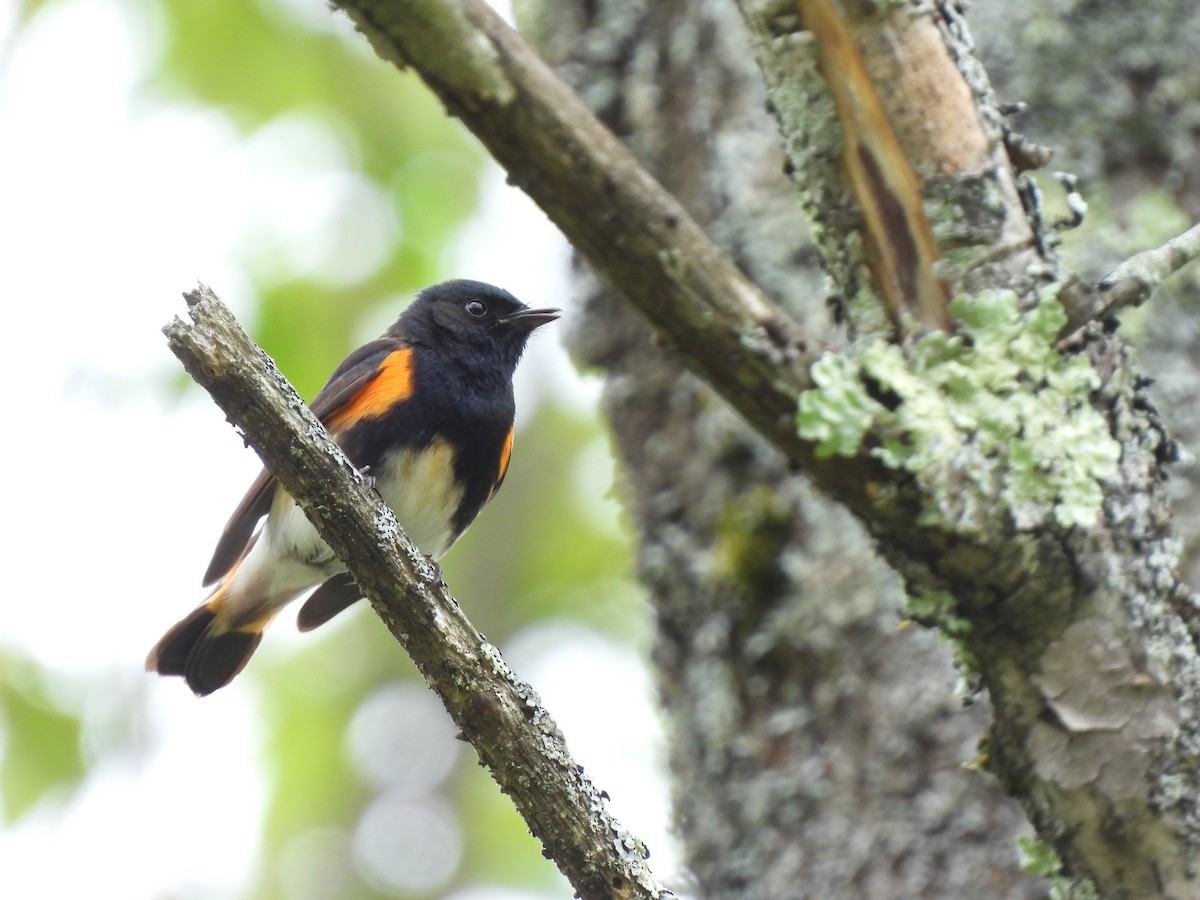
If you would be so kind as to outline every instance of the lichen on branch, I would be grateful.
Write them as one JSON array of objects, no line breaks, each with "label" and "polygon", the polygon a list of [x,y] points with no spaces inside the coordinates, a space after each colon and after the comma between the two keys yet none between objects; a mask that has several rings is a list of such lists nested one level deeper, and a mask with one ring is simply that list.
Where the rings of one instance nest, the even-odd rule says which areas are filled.
[{"label": "lichen on branch", "polygon": [[955,298],[950,309],[961,325],[957,334],[930,333],[907,348],[878,339],[854,351],[821,359],[812,370],[817,387],[800,395],[797,420],[800,437],[819,442],[817,454],[851,456],[865,451],[892,469],[913,475],[927,500],[918,522],[961,534],[986,534],[1006,516],[1018,530],[1028,531],[1053,523],[1063,527],[1095,524],[1101,511],[1102,481],[1113,474],[1120,450],[1104,418],[1089,404],[1089,394],[1100,386],[1098,377],[1086,358],[1059,353],[1054,346],[1066,316],[1050,290],[1044,293],[1035,307],[1022,315],[1015,292],[998,290]]}]

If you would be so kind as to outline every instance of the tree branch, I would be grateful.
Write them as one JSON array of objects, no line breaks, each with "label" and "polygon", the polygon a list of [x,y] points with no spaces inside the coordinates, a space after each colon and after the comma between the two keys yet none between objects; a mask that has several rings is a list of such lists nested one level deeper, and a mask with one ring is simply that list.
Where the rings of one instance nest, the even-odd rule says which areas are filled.
[{"label": "tree branch", "polygon": [[1089,322],[1112,315],[1121,309],[1140,305],[1148,299],[1164,280],[1200,256],[1200,223],[1158,247],[1136,254],[1124,262],[1098,283],[1076,283],[1064,289],[1059,297],[1069,317],[1062,334],[1070,335]]},{"label": "tree branch", "polygon": [[177,318],[164,328],[170,347],[194,379],[206,389],[301,507],[353,576],[382,619],[419,668],[502,791],[509,795],[530,829],[582,898],[663,898],[671,896],[654,879],[644,860],[648,851],[607,812],[605,799],[570,756],[561,733],[533,690],[509,669],[498,652],[468,621],[431,564],[404,535],[391,512],[348,460],[269,358],[242,330],[230,312],[207,287],[186,294],[192,323]]},{"label": "tree branch", "polygon": [[878,480],[876,463],[868,457],[830,459],[816,455],[814,442],[801,439],[795,427],[796,397],[813,386],[809,372],[820,350],[807,345],[790,316],[778,309],[691,217],[524,40],[482,0],[335,0],[386,61],[415,68],[452,114],[462,121],[505,169],[511,182],[531,196],[602,279],[637,310],[693,371],[724,397],[746,421],[797,463],[834,498],[865,517],[875,503],[870,486]]},{"label": "tree branch", "polygon": [[792,423],[796,394],[810,386],[808,370],[812,357],[789,317],[775,307],[677,202],[640,164],[526,42],[481,0],[422,0],[400,3],[383,0],[341,0],[336,4],[346,11],[384,59],[414,67],[452,113],[465,123],[509,174],[509,180],[531,196],[604,280],[624,295],[676,349],[691,368],[716,386],[754,425],[797,444]]}]

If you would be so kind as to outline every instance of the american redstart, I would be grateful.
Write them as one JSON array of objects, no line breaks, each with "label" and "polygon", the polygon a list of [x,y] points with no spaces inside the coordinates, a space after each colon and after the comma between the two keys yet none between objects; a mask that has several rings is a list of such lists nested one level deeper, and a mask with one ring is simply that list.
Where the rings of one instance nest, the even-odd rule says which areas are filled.
[{"label": "american redstart", "polygon": [[[515,409],[512,378],[531,331],[559,317],[559,309],[531,309],[502,289],[476,281],[456,280],[429,287],[420,293],[382,337],[352,352],[337,368],[310,406],[354,464],[368,475],[412,541],[435,561],[446,553],[502,485],[511,455]],[[298,613],[298,625],[304,632],[324,623],[362,597],[358,587],[290,495],[264,469],[224,527],[202,584],[218,586],[203,604],[169,630],[147,656],[146,668],[163,675],[180,675],[197,695],[207,695],[227,684],[247,663],[271,620],[286,605],[319,584]]]}]

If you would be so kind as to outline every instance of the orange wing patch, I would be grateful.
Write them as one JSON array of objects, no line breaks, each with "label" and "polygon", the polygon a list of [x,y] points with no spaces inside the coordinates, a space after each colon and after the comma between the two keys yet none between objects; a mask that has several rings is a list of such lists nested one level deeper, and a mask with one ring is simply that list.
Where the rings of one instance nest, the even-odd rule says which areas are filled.
[{"label": "orange wing patch", "polygon": [[406,348],[392,352],[381,363],[376,377],[352,398],[329,419],[330,428],[364,419],[378,418],[386,414],[393,406],[406,400],[413,394],[413,350]]},{"label": "orange wing patch", "polygon": [[501,449],[497,477],[490,496],[494,496],[499,489],[504,479],[511,457],[514,438],[514,429],[511,425]]}]

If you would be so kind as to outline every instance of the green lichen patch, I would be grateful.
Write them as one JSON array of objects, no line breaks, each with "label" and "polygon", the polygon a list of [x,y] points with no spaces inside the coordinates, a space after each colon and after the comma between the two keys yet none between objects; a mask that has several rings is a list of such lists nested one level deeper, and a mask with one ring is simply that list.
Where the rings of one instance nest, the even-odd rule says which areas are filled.
[{"label": "green lichen patch", "polygon": [[1039,838],[1019,835],[1016,840],[1020,857],[1021,869],[1028,874],[1047,879],[1049,883],[1049,900],[1098,900],[1098,894],[1091,881],[1084,879],[1073,879],[1064,874],[1062,861],[1052,846]]},{"label": "green lichen patch", "polygon": [[911,620],[927,627],[937,628],[939,640],[948,643],[951,647],[956,668],[960,677],[955,689],[958,695],[967,698],[978,691],[977,680],[980,667],[966,640],[972,629],[971,622],[958,614],[957,603],[953,595],[944,591],[931,589],[923,591],[909,593],[905,600],[905,611]]},{"label": "green lichen patch", "polygon": [[947,592],[938,590],[930,590],[911,594],[906,597],[905,609],[911,619],[923,625],[940,628],[946,634],[960,638],[971,630],[969,621],[957,615],[955,598]]},{"label": "green lichen patch", "polygon": [[891,468],[911,472],[928,499],[921,522],[962,533],[986,531],[997,515],[1007,515],[1018,529],[1030,530],[1053,521],[1064,527],[1094,524],[1099,514],[1102,496],[1100,482],[1113,473],[1120,451],[1102,416],[1090,405],[1089,396],[1100,384],[1085,358],[1060,354],[1054,345],[1066,319],[1060,304],[1047,293],[1034,308],[1023,314],[1013,291],[995,291],[956,299],[949,308],[960,324],[957,334],[932,333],[908,349],[878,339],[856,353],[824,357],[813,367],[814,388],[799,397],[798,434],[817,443],[817,455],[854,455],[867,449]]},{"label": "green lichen patch", "polygon": [[806,439],[818,442],[816,454],[823,458],[835,455],[851,456],[857,453],[869,431],[874,427],[883,407],[871,397],[861,378],[858,363],[849,357],[841,354],[825,354],[812,366],[811,375],[818,388],[804,392],[800,397],[797,421],[799,434]]}]

